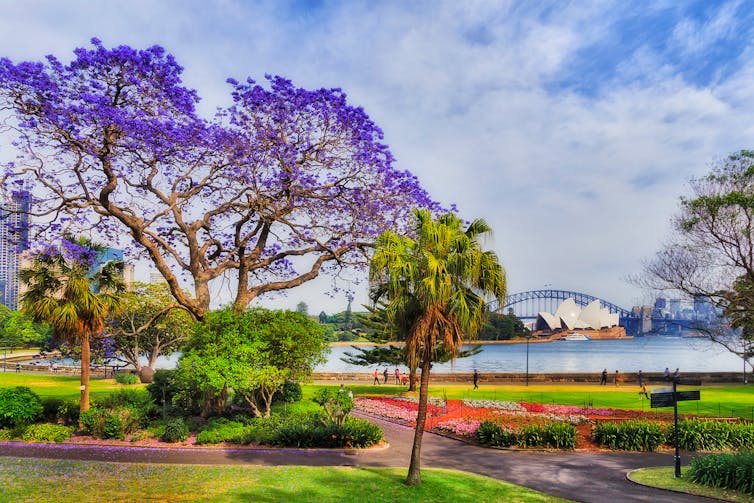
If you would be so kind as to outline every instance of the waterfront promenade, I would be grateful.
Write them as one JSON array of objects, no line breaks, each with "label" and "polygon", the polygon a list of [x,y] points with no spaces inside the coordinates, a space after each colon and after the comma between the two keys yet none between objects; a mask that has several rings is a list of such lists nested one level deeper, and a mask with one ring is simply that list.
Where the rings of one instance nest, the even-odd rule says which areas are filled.
[{"label": "waterfront promenade", "polygon": [[[599,372],[586,373],[580,372],[557,372],[555,373],[528,373],[528,380],[530,384],[599,384],[601,376]],[[314,383],[327,384],[370,384],[374,381],[372,372],[315,372],[312,377]],[[682,377],[686,379],[700,380],[704,385],[713,384],[740,384],[743,380],[743,372],[685,372]],[[497,373],[480,373],[479,385],[490,384],[524,384],[527,380],[527,374],[522,372],[501,372]],[[473,372],[432,372],[430,376],[431,385],[454,384],[471,384]],[[619,378],[619,385],[632,386],[638,386],[638,376],[633,373],[620,373]],[[644,373],[644,380],[649,385],[661,385],[665,384],[662,373],[658,372],[654,373]],[[390,375],[389,384],[393,383],[392,373],[395,367],[389,367]],[[754,382],[751,373],[747,373],[747,382]],[[613,375],[611,371],[609,377],[612,386]]]}]

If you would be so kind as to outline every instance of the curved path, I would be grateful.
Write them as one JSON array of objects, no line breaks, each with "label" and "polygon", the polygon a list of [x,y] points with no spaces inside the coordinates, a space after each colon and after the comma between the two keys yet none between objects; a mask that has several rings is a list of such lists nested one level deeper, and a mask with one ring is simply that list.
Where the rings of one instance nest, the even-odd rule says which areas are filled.
[{"label": "curved path", "polygon": [[[714,500],[639,486],[627,480],[625,475],[632,469],[651,466],[672,466],[673,456],[666,453],[576,453],[508,451],[483,448],[425,432],[423,439],[422,466],[463,470],[510,482],[549,494],[577,501],[601,503],[607,502],[709,502]],[[384,449],[352,450],[165,448],[122,447],[64,444],[31,444],[11,442],[0,442],[0,455],[126,462],[204,464],[298,465],[329,466],[384,467],[404,467],[408,464],[413,437],[413,429],[369,417],[368,419],[382,426],[390,446]]]}]

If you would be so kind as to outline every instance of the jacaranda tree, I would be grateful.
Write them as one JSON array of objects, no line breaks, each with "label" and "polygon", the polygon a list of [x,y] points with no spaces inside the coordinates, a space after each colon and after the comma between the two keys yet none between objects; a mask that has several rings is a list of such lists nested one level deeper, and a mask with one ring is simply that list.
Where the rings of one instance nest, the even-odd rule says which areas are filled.
[{"label": "jacaranda tree", "polygon": [[[228,79],[233,104],[207,120],[196,112],[199,95],[181,84],[181,66],[159,46],[140,50],[125,46],[108,49],[96,38],[91,49],[75,49],[75,59],[66,65],[50,55],[45,62],[20,62],[0,58],[0,107],[5,135],[14,134],[20,159],[5,166],[6,184],[33,181],[35,214],[44,216],[48,231],[96,229],[115,240],[128,235],[135,251],[146,255],[164,277],[177,301],[199,319],[210,307],[210,283],[220,277],[233,282],[235,312],[242,311],[256,296],[295,287],[327,271],[368,264],[367,248],[384,230],[399,230],[412,207],[435,207],[412,174],[394,169],[392,154],[382,142],[383,134],[361,108],[349,105],[340,89],[303,90],[282,77],[268,77],[266,86],[249,79],[244,83]],[[184,275],[193,282],[193,296],[183,291],[180,280]]]},{"label": "jacaranda tree", "polygon": [[19,297],[22,311],[36,321],[48,323],[52,326],[55,338],[62,342],[81,345],[81,382],[80,411],[89,410],[90,341],[102,334],[106,318],[120,309],[119,295],[124,291],[123,274],[123,263],[119,261],[108,261],[99,267],[96,260],[103,248],[84,238],[69,238],[64,239],[60,248],[49,247],[36,254],[30,267],[23,269],[19,272],[20,280],[27,290]]},{"label": "jacaranda tree", "polygon": [[491,233],[491,229],[484,220],[475,220],[464,230],[463,221],[454,214],[445,214],[433,220],[431,212],[417,209],[414,213],[414,225],[410,237],[387,231],[378,238],[370,270],[370,281],[388,302],[385,310],[388,321],[397,320],[402,324],[411,319],[406,342],[406,352],[408,365],[421,365],[419,401],[415,433],[407,481],[408,486],[421,483],[420,458],[422,436],[426,420],[428,391],[431,363],[440,354],[456,355],[465,338],[472,338],[484,325],[486,308],[485,295],[503,302],[506,292],[505,272],[494,252],[482,250],[480,239]]}]

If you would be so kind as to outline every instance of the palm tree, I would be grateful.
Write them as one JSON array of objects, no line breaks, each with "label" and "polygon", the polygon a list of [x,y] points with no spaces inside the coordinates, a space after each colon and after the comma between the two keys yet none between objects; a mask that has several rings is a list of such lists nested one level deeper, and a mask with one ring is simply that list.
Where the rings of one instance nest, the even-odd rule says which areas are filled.
[{"label": "palm tree", "polygon": [[101,335],[107,315],[119,311],[119,294],[125,290],[123,279],[123,263],[119,261],[108,261],[98,270],[94,270],[97,255],[105,249],[84,238],[74,238],[66,236],[60,249],[49,248],[36,254],[30,267],[21,270],[18,276],[27,289],[20,298],[21,310],[36,321],[49,323],[53,329],[55,338],[63,342],[81,346],[81,381],[80,412],[87,411],[89,405],[90,339]]},{"label": "palm tree", "polygon": [[462,220],[453,214],[445,214],[434,220],[427,210],[414,210],[415,223],[412,237],[387,232],[378,237],[375,253],[370,266],[370,282],[382,290],[387,303],[386,312],[388,320],[402,323],[411,319],[406,341],[406,354],[409,366],[416,365],[421,368],[419,404],[407,485],[418,485],[421,481],[420,460],[421,442],[426,419],[429,378],[432,361],[443,352],[456,355],[465,338],[473,336],[483,327],[487,296],[503,301],[506,291],[505,272],[494,252],[481,250],[480,238],[491,234],[491,229],[484,220],[475,220],[464,230]]}]

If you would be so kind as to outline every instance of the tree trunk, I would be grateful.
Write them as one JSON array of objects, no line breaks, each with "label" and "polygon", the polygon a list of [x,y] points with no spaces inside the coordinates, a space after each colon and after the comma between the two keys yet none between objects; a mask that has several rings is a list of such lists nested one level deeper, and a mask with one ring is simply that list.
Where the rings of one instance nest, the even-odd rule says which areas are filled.
[{"label": "tree trunk", "polygon": [[417,375],[417,367],[413,367],[409,369],[409,386],[408,391],[410,392],[412,391],[416,391]]},{"label": "tree trunk", "polygon": [[[89,398],[90,358],[90,344],[89,333],[84,333],[81,338],[81,354],[80,405],[80,413],[90,409]],[[84,427],[80,419],[79,421],[79,428]]]},{"label": "tree trunk", "polygon": [[205,394],[202,406],[201,417],[205,418],[215,414],[218,414],[224,411],[226,405],[227,395],[227,387],[223,387],[216,395],[211,392],[205,393]]},{"label": "tree trunk", "polygon": [[413,486],[419,485],[421,481],[420,455],[422,438],[427,414],[428,391],[429,379],[431,364],[430,358],[423,358],[420,384],[419,399],[415,433],[409,469],[406,481],[406,485]]}]

